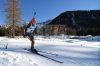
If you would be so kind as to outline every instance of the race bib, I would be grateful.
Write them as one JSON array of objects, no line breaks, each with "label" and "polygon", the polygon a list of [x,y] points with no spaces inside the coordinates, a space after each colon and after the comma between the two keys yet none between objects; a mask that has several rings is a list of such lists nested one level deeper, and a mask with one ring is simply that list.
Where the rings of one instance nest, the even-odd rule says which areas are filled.
[{"label": "race bib", "polygon": [[29,26],[31,27],[27,28],[27,32],[31,32],[30,33],[34,31],[36,27],[36,25],[32,25],[34,26]]}]

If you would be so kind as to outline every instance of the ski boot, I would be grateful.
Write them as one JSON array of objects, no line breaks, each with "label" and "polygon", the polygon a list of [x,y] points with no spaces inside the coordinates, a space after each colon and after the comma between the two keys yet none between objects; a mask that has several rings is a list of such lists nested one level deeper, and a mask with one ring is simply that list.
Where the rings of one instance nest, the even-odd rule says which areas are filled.
[{"label": "ski boot", "polygon": [[32,52],[36,54],[38,53],[36,49],[31,49]]}]

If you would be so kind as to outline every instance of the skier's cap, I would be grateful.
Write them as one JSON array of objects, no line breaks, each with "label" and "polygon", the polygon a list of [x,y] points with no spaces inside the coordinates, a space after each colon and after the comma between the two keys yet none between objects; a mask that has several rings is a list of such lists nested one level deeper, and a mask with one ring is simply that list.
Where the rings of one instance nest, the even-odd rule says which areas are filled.
[{"label": "skier's cap", "polygon": [[36,19],[34,18],[32,18],[32,24],[36,24]]}]

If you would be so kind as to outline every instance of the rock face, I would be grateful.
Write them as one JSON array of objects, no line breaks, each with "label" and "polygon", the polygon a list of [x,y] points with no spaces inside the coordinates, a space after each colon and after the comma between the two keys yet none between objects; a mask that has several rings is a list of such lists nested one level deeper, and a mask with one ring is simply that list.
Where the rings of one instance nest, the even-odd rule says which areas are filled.
[{"label": "rock face", "polygon": [[65,34],[76,35],[100,35],[100,10],[91,10],[89,11],[67,11],[63,13],[62,13],[50,22],[49,25],[52,26],[53,31],[55,32],[56,30],[56,33],[60,33],[60,32]]}]

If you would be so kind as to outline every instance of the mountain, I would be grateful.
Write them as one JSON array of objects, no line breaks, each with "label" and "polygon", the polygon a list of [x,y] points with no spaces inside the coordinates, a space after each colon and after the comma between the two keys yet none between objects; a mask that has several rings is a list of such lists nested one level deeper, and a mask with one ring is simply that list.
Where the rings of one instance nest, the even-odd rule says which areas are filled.
[{"label": "mountain", "polygon": [[43,22],[37,23],[37,27],[41,28],[45,25],[49,24],[52,20],[48,20]]},{"label": "mountain", "polygon": [[88,11],[67,11],[63,13],[62,13],[54,19],[52,20],[53,21],[48,24],[58,24],[65,25],[65,24],[69,26],[75,26],[88,27],[100,27],[99,25],[100,23],[100,10],[92,10]]},{"label": "mountain", "polygon": [[[84,35],[82,34],[87,35],[89,34],[94,35],[100,35],[100,10],[79,10],[77,11],[67,11],[62,13],[50,22],[49,25],[54,25],[58,26],[58,25],[64,26],[66,26],[61,28],[60,26],[58,28],[58,29],[62,28],[60,29],[65,29],[66,27],[66,29],[70,28],[71,29],[75,29],[73,30],[77,32],[74,34],[79,35]],[[67,30],[66,32],[68,32]]]},{"label": "mountain", "polygon": [[48,24],[53,20],[49,20],[42,22],[36,24],[46,25],[44,24]]}]

